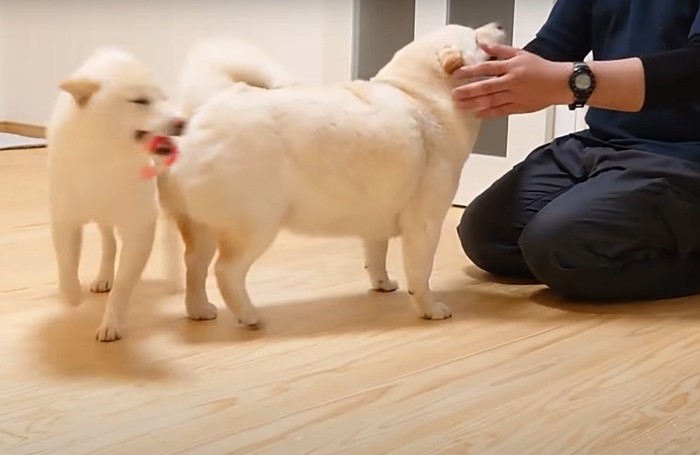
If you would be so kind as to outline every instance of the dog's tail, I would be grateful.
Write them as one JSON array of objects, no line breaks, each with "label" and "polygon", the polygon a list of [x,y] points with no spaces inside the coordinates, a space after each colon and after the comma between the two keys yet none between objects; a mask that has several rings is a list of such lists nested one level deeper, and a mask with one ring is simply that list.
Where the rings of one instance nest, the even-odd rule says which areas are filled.
[{"label": "dog's tail", "polygon": [[202,41],[194,44],[187,54],[180,76],[177,95],[183,115],[188,118],[203,104],[213,96],[241,83],[261,89],[275,89],[294,85],[298,82],[285,68],[274,60],[261,49],[245,42],[234,39],[220,38]]}]

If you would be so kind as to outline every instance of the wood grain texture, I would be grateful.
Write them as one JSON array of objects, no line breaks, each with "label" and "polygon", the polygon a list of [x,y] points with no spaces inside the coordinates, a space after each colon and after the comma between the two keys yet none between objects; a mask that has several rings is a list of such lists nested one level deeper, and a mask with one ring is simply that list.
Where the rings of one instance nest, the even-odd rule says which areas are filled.
[{"label": "wood grain texture", "polygon": [[[185,319],[183,295],[169,293],[160,271],[162,251],[158,244],[131,306],[124,341],[102,345],[93,339],[106,296],[90,295],[80,308],[66,308],[57,300],[55,272],[46,215],[45,151],[39,150],[0,152],[0,454],[386,454],[636,454],[700,454],[700,311],[697,298],[654,303],[601,306],[571,305],[557,300],[539,286],[489,282],[462,256],[454,229],[462,210],[450,212],[437,257],[433,285],[440,298],[454,308],[453,320],[425,322],[414,317],[403,290],[389,295],[368,292],[359,242],[353,240],[309,239],[282,235],[251,272],[250,290],[267,323],[263,331],[251,332],[235,326],[212,281],[210,295],[221,311],[218,320],[198,323]],[[99,261],[98,236],[93,227],[86,234],[81,274],[86,286]],[[400,250],[392,243],[389,262],[390,273],[403,284]]]},{"label": "wood grain texture", "polygon": [[15,134],[35,138],[46,138],[46,128],[43,126],[11,121],[0,121],[0,132]]}]

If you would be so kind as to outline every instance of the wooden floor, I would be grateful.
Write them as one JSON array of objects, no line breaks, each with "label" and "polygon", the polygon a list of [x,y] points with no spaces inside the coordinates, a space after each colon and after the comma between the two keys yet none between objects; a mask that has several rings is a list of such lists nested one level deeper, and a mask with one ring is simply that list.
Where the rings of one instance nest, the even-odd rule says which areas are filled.
[{"label": "wooden floor", "polygon": [[[265,330],[253,333],[236,327],[212,283],[212,295],[221,312],[218,320],[199,324],[185,319],[181,295],[168,294],[159,266],[162,251],[157,247],[132,305],[124,341],[103,345],[92,339],[104,304],[104,296],[91,296],[79,309],[64,308],[57,299],[55,273],[47,226],[44,151],[0,152],[0,454],[298,454],[469,454],[524,455],[605,454],[628,455],[700,453],[700,306],[697,299],[650,304],[591,307],[564,305],[539,287],[489,282],[461,255],[454,229],[460,211],[450,213],[436,261],[433,287],[454,310],[454,318],[440,323],[415,319],[403,292],[380,296],[367,292],[359,245],[353,240],[313,240],[282,236],[251,273],[251,292],[268,323]],[[90,229],[85,243],[82,275],[87,283],[96,267],[98,254],[95,231]],[[392,243],[390,269],[403,283],[399,249]]]}]

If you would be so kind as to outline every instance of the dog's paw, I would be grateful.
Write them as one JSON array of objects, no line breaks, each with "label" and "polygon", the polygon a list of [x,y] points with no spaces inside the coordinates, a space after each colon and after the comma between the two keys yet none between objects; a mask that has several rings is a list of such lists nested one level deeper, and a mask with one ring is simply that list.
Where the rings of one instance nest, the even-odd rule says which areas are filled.
[{"label": "dog's paw", "polygon": [[213,304],[209,302],[205,301],[197,304],[191,304],[191,303],[187,305],[187,313],[189,318],[193,320],[199,321],[212,320],[217,317],[217,307]]},{"label": "dog's paw", "polygon": [[250,329],[257,329],[261,328],[262,323],[260,318],[256,310],[252,309],[241,313],[238,317],[238,323]]},{"label": "dog's paw", "polygon": [[395,291],[400,288],[398,284],[395,280],[387,279],[381,279],[379,280],[373,280],[372,285],[372,290],[379,292],[391,292]]},{"label": "dog's paw", "polygon": [[423,311],[419,311],[419,316],[424,319],[431,320],[442,320],[446,319],[451,318],[452,312],[450,308],[446,305],[440,302],[434,302],[428,309]]},{"label": "dog's paw", "polygon": [[122,338],[120,327],[116,324],[111,322],[103,322],[99,327],[96,332],[95,336],[98,341],[103,342],[109,342],[116,341]]},{"label": "dog's paw", "polygon": [[110,292],[112,288],[113,280],[110,276],[109,278],[103,277],[99,277],[93,281],[89,290],[94,293],[105,293]]}]

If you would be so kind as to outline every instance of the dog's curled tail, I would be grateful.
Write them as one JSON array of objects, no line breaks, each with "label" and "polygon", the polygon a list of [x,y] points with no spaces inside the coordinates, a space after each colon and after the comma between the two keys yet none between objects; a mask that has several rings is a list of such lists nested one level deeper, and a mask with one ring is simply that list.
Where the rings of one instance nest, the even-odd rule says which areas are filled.
[{"label": "dog's curled tail", "polygon": [[210,38],[196,43],[191,47],[185,59],[178,83],[177,95],[183,115],[189,118],[196,110],[212,97],[240,83],[257,88],[270,90],[297,85],[297,81],[288,70],[276,61],[261,48],[240,40],[229,38]]}]

